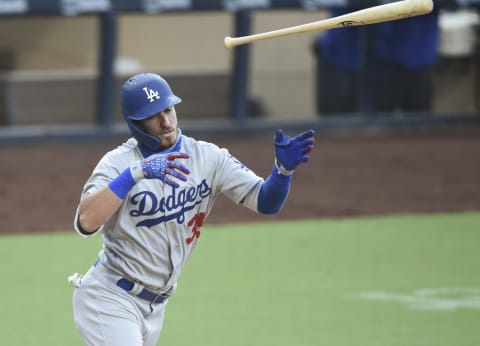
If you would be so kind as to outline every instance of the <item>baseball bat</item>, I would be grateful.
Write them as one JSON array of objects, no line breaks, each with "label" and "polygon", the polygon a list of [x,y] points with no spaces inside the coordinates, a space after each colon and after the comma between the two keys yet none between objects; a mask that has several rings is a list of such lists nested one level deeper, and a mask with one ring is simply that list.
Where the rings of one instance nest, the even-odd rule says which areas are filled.
[{"label": "baseball bat", "polygon": [[372,7],[356,11],[339,16],[305,24],[246,36],[236,37],[225,37],[224,43],[227,48],[231,48],[240,45],[250,43],[255,41],[301,33],[353,26],[357,26],[377,23],[421,15],[430,13],[433,9],[433,0],[403,0]]}]

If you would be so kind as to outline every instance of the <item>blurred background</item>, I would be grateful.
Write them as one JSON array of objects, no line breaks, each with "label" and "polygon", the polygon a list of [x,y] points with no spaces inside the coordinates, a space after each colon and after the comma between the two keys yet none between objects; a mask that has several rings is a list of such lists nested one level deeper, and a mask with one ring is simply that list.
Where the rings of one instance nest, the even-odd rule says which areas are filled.
[{"label": "blurred background", "polygon": [[[463,0],[435,1],[436,11],[428,29],[423,30],[420,23],[415,29],[387,28],[387,45],[392,45],[390,55],[408,60],[413,52],[415,63],[428,54],[426,81],[431,83],[431,95],[422,95],[415,88],[426,90],[413,79],[400,81],[396,76],[419,75],[417,68],[396,60],[394,70],[386,77],[391,88],[375,85],[382,73],[381,62],[376,54],[378,43],[377,25],[358,27],[356,39],[342,37],[354,32],[351,28],[309,33],[262,41],[232,49],[224,48],[224,36],[241,36],[324,19],[336,13],[330,10],[353,11],[385,2],[351,2],[332,0],[201,0],[151,0],[147,1],[69,0],[30,1],[24,0],[0,0],[0,139],[6,139],[67,134],[74,135],[96,134],[100,127],[101,135],[127,133],[118,107],[118,92],[123,81],[132,74],[145,71],[157,72],[169,80],[175,92],[184,100],[180,113],[184,128],[215,130],[215,126],[223,130],[256,129],[277,122],[284,122],[293,126],[310,122],[320,129],[378,126],[427,125],[459,123],[478,123],[479,103],[479,22],[477,2]],[[356,89],[351,91],[357,98],[354,104],[335,91],[335,81],[348,81],[351,76],[333,75],[324,80],[316,73],[320,56],[329,49],[335,61],[356,58]],[[375,98],[389,98],[379,95],[379,90],[389,90],[396,95],[403,93],[392,86],[402,84],[423,99],[429,98],[429,106],[417,109],[377,108]],[[321,47],[317,43],[333,31],[343,31],[339,36],[330,38],[335,46]],[[323,110],[316,106],[321,97],[333,100],[334,108]],[[321,85],[328,90],[326,96],[319,96]],[[348,109],[336,108],[339,103],[352,105]],[[406,117],[410,113],[418,113],[416,117]]]}]

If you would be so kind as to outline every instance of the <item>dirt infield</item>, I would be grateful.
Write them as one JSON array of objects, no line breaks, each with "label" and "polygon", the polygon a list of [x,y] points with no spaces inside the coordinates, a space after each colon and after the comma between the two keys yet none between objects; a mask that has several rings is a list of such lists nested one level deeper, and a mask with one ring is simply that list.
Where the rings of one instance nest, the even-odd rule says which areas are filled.
[{"label": "dirt infield", "polygon": [[[445,131],[441,134],[437,133],[384,136],[317,136],[317,145],[309,164],[298,169],[294,177],[293,186],[288,200],[281,214],[274,216],[260,216],[225,199],[220,199],[209,218],[209,223],[215,223],[306,218],[422,212],[446,212],[480,210],[480,127],[466,130]],[[85,180],[104,152],[116,146],[117,142],[101,142],[97,143],[50,143],[16,146],[0,146],[0,154],[2,165],[0,169],[0,231],[9,233],[60,230],[73,230],[72,223],[81,188]],[[273,163],[273,148],[270,134],[257,137],[239,139],[205,138],[230,149],[233,154],[261,176],[267,176]]]}]

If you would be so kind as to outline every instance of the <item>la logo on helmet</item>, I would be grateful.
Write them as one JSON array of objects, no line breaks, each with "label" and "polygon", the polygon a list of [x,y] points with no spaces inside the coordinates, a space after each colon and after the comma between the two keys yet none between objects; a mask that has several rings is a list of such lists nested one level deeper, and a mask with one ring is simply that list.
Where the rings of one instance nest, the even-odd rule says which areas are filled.
[{"label": "la logo on helmet", "polygon": [[159,92],[152,89],[147,89],[149,88],[145,87],[143,89],[146,95],[149,102],[153,102],[156,100],[160,99]]}]

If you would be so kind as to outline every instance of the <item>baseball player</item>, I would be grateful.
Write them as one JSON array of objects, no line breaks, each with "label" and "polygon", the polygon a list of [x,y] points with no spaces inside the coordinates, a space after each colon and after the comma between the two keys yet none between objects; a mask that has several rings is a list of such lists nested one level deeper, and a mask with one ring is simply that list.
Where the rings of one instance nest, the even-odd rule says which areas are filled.
[{"label": "baseball player", "polygon": [[164,79],[153,73],[136,74],[126,81],[121,90],[121,109],[133,137],[103,156],[84,185],[74,221],[75,230],[87,238],[101,231],[103,238],[103,246],[96,261],[85,275],[73,274],[68,280],[76,286],[73,297],[74,321],[86,345],[155,345],[160,335],[168,298],[174,293],[179,275],[199,240],[202,228],[218,196],[222,194],[236,203],[262,214],[273,214],[279,212],[287,198],[293,173],[299,164],[307,162],[314,143],[314,131],[310,130],[292,138],[277,130],[274,139],[275,157],[273,169],[265,180],[254,173],[232,156],[229,151],[210,143],[196,140],[183,134],[178,127],[175,105],[181,102]]}]

